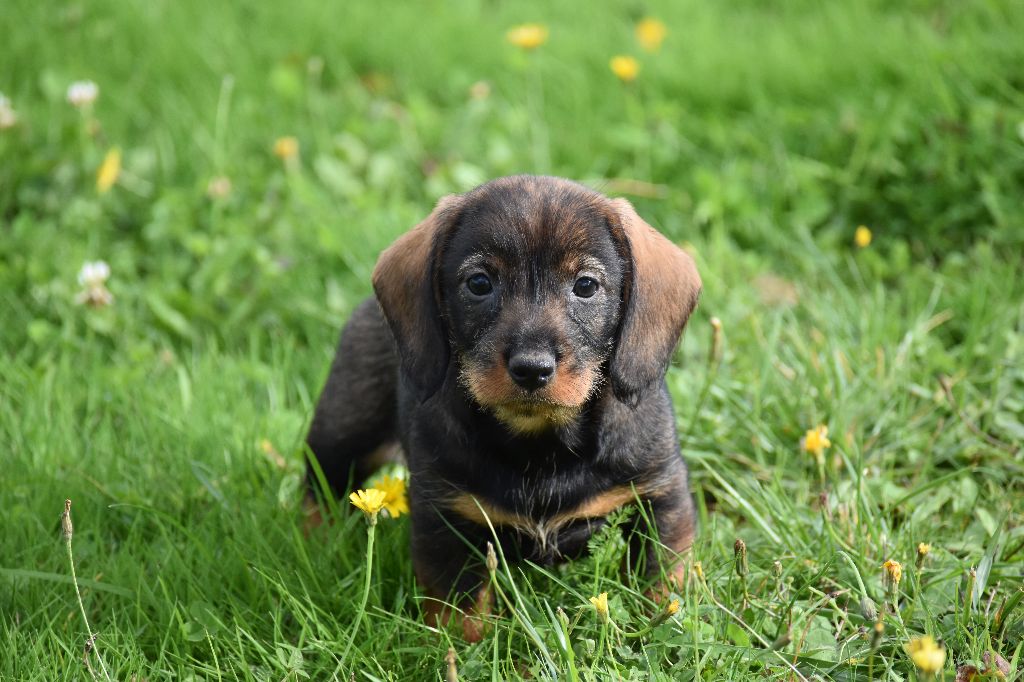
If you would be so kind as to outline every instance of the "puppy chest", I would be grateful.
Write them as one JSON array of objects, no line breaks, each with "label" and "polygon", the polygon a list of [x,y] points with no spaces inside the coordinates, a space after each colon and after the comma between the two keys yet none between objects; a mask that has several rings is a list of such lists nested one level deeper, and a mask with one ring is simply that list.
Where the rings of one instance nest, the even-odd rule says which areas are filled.
[{"label": "puppy chest", "polygon": [[[461,518],[481,526],[493,526],[506,538],[514,540],[524,558],[529,558],[540,563],[547,563],[576,556],[585,550],[588,538],[605,524],[606,517],[614,511],[637,500],[637,492],[632,486],[617,486],[588,496],[574,504],[560,507],[553,511],[531,512],[527,505],[512,509],[481,496],[468,493],[460,493],[449,499],[448,510]],[[539,500],[530,500],[538,509]]]}]

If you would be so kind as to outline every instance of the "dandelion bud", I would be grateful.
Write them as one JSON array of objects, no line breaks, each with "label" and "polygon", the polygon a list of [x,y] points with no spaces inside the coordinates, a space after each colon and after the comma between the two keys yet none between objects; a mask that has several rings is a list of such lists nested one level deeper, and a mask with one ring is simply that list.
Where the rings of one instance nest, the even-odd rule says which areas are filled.
[{"label": "dandelion bud", "polygon": [[777,560],[773,562],[771,569],[772,574],[776,579],[781,578],[783,571],[783,567],[780,561]]},{"label": "dandelion bud", "polygon": [[61,521],[62,531],[64,539],[70,541],[73,535],[73,526],[71,518],[71,500],[66,498],[64,505],[64,511],[61,516]]},{"label": "dandelion bud", "polygon": [[883,620],[879,618],[874,625],[870,642],[870,648],[873,652],[877,649],[881,642],[885,629]]},{"label": "dandelion bud", "polygon": [[454,648],[449,648],[445,657],[446,665],[446,676],[445,678],[446,682],[458,682],[458,675],[456,663],[456,656]]},{"label": "dandelion bud", "polygon": [[866,594],[860,601],[860,607],[861,615],[868,621],[873,621],[877,618],[878,612],[875,604]]},{"label": "dandelion bud", "polygon": [[720,319],[713,316],[710,320],[710,324],[712,328],[712,338],[711,347],[708,360],[710,365],[718,361],[720,355],[721,341],[722,323]]},{"label": "dandelion bud", "polygon": [[974,598],[974,592],[977,575],[976,569],[972,566],[969,570],[967,588],[965,595],[965,604],[970,604]]},{"label": "dandelion bud", "polygon": [[1007,679],[1011,671],[1010,663],[998,653],[991,655],[989,651],[982,653],[982,661],[984,665],[984,673],[993,676],[998,679]]},{"label": "dandelion bud", "polygon": [[698,561],[694,562],[693,569],[694,574],[699,580],[704,581],[704,575],[702,567],[702,562]]},{"label": "dandelion bud", "polygon": [[485,563],[488,571],[493,578],[498,566],[498,563],[495,551],[492,543],[488,541],[487,543]]},{"label": "dandelion bud", "polygon": [[735,569],[738,576],[745,577],[748,572],[748,566],[746,545],[742,539],[737,539],[734,544]]}]

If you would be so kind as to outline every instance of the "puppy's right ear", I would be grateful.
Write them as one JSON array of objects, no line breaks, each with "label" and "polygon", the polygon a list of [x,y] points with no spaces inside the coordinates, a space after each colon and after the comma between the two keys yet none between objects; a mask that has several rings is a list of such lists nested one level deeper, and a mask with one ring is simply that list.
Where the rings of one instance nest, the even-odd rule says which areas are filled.
[{"label": "puppy's right ear", "polygon": [[438,285],[436,275],[439,256],[458,219],[461,203],[457,195],[443,197],[426,219],[401,237],[382,253],[373,272],[372,281],[377,299],[397,344],[403,374],[421,401],[433,394],[440,386],[447,371],[450,353],[439,301]]}]

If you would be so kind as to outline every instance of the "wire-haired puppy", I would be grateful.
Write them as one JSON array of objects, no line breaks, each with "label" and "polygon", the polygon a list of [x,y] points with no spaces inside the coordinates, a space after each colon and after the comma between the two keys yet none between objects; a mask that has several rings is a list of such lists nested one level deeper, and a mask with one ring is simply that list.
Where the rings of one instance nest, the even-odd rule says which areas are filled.
[{"label": "wire-haired puppy", "polygon": [[[412,556],[417,577],[431,597],[484,607],[482,554],[494,526],[505,554],[547,564],[579,554],[609,513],[627,504],[642,503],[659,542],[642,542],[639,534],[631,535],[630,556],[635,568],[652,577],[677,570],[673,560],[690,546],[695,526],[686,468],[680,455],[671,400],[663,378],[674,350],[702,284],[692,258],[644,222],[625,199],[611,200],[578,184],[553,177],[516,176],[494,180],[466,194],[442,198],[431,215],[382,253],[372,276],[376,296],[361,303],[345,327],[307,439],[328,484],[340,492],[366,479],[389,453],[403,452],[410,472]],[[309,484],[315,491],[317,478],[310,469]],[[466,620],[467,637],[478,634]]]}]

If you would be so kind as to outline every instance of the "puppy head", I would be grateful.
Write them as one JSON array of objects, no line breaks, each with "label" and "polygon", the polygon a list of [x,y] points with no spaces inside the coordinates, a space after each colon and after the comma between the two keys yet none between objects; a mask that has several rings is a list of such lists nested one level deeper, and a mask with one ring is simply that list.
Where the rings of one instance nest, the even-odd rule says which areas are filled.
[{"label": "puppy head", "polygon": [[612,351],[620,317],[625,262],[608,226],[606,199],[576,184],[551,178],[516,177],[491,182],[466,196],[460,223],[445,249],[440,264],[441,292],[462,382],[476,402],[518,433],[538,431],[572,420],[605,379],[602,367]]},{"label": "puppy head", "polygon": [[609,378],[617,398],[631,401],[663,375],[682,326],[693,307],[700,284],[690,258],[639,219],[626,201],[612,201],[579,185],[555,178],[520,176],[493,181],[465,195],[443,199],[430,217],[384,252],[373,275],[377,297],[397,341],[406,380],[426,397],[440,386],[453,353],[461,382],[476,402],[516,432],[536,432],[571,421]]}]

